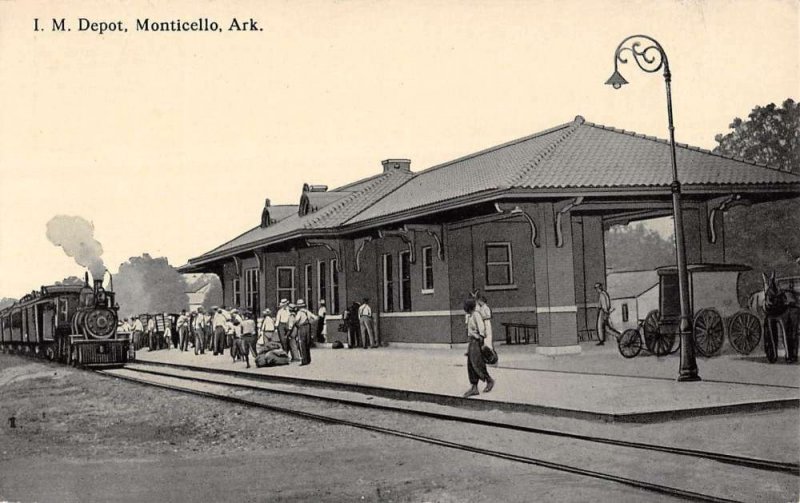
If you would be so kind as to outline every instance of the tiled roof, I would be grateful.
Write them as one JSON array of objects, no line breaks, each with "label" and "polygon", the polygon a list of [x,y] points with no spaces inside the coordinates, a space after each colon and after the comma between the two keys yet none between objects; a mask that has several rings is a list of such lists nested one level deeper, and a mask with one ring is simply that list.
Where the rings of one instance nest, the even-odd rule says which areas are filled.
[{"label": "tiled roof", "polygon": [[[359,223],[368,224],[370,220],[411,210],[424,210],[428,206],[492,190],[527,189],[531,191],[565,188],[583,189],[587,188],[668,187],[671,182],[670,146],[667,141],[591,123],[579,116],[573,121],[536,134],[493,147],[417,173],[394,170],[363,179],[327,192],[311,193],[316,198],[317,210],[304,216],[297,215],[297,206],[275,206],[270,209],[271,217],[277,208],[287,208],[284,218],[266,228],[256,227],[192,261],[203,261],[322,229],[335,229]],[[678,143],[677,160],[680,180],[685,188],[701,190],[708,186],[785,185],[796,191],[800,184],[800,176],[716,154]]]},{"label": "tiled roof", "polygon": [[[367,221],[373,218],[493,189],[512,188],[536,189],[634,187],[668,187],[672,180],[670,146],[668,141],[586,122],[579,115],[574,121],[536,135],[490,149],[419,173],[405,185],[347,223]],[[676,150],[679,178],[686,189],[694,185],[737,185],[800,184],[800,176],[726,157],[679,143]]]},{"label": "tiled roof", "polygon": [[297,213],[298,209],[298,205],[276,205],[274,206],[270,206],[269,209],[270,218],[275,221],[278,222],[285,219],[293,214]]},{"label": "tiled roof", "polygon": [[[392,171],[371,178],[370,183],[360,184],[360,190],[356,191],[336,189],[327,193],[333,195],[333,202],[318,210],[303,216],[299,215],[296,209],[288,216],[266,228],[256,227],[206,253],[200,257],[224,255],[227,251],[234,250],[252,243],[267,242],[275,238],[305,229],[318,229],[336,227],[365,208],[373,204],[379,199],[396,188],[414,175],[408,172]],[[270,215],[274,207],[270,207]]]}]

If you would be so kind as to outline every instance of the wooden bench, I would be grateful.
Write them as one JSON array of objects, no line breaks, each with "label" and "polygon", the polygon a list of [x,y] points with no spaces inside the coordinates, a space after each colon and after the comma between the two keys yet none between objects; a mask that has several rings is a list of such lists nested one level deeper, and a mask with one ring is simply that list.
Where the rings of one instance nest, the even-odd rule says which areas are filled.
[{"label": "wooden bench", "polygon": [[538,336],[537,325],[532,324],[516,323],[501,323],[505,328],[506,344],[530,344],[528,343],[538,344]]}]

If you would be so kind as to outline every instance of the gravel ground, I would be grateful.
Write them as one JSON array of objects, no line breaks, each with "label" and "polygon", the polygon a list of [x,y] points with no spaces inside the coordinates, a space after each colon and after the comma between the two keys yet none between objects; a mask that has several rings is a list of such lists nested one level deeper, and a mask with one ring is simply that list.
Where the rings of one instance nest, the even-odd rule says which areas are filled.
[{"label": "gravel ground", "polygon": [[[124,382],[87,372],[0,354],[0,501],[266,501],[589,501],[672,501],[666,498],[610,483],[427,445],[350,428],[316,422]],[[15,416],[17,428],[9,428],[8,417]]]}]

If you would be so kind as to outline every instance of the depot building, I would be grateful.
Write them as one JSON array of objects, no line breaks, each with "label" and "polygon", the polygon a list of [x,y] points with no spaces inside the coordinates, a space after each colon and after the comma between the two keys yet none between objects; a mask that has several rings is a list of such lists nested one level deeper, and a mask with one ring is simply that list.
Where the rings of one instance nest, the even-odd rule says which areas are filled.
[{"label": "depot building", "polygon": [[[346,340],[337,330],[344,309],[368,296],[381,342],[393,345],[453,345],[467,341],[462,306],[470,291],[483,291],[492,307],[496,341],[504,338],[503,322],[535,326],[537,351],[548,355],[580,351],[578,340],[594,327],[597,307],[594,282],[605,282],[604,230],[615,224],[672,215],[670,146],[667,141],[588,122],[578,115],[573,121],[414,173],[407,159],[385,159],[375,175],[332,190],[323,185],[304,184],[297,205],[271,205],[268,199],[260,219],[253,214],[254,228],[189,261],[180,272],[216,273],[222,280],[225,305],[260,311],[268,307],[274,312],[280,299],[304,299],[315,310],[319,299],[327,300],[329,339]],[[725,263],[723,213],[731,207],[800,195],[800,176],[680,144],[677,149],[678,174],[682,185],[685,237],[688,263]]]}]

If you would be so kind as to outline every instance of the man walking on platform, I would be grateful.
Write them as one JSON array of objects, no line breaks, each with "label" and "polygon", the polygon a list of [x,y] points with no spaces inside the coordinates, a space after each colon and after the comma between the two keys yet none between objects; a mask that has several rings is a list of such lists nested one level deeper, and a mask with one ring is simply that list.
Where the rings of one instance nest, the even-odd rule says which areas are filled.
[{"label": "man walking on platform", "polygon": [[369,298],[365,297],[358,311],[360,325],[364,346],[366,348],[370,347],[375,348],[379,347],[379,342],[377,339],[377,334],[375,333],[372,309],[369,304]]},{"label": "man walking on platform", "polygon": [[599,295],[598,302],[597,331],[598,341],[597,346],[604,345],[606,338],[606,329],[609,325],[609,315],[611,311],[611,304],[609,295],[604,289],[602,283],[597,282],[594,286]]}]

